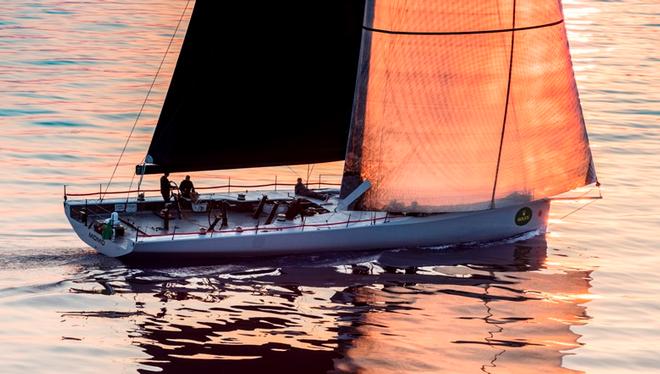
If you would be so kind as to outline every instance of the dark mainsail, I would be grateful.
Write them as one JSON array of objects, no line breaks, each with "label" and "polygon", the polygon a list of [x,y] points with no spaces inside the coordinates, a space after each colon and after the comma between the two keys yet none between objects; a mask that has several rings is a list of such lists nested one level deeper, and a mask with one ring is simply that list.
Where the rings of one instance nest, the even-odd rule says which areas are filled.
[{"label": "dark mainsail", "polygon": [[148,153],[154,165],[147,165],[146,173],[209,170],[335,161],[344,159],[355,85],[360,45],[364,0],[269,1],[265,2],[197,0],[159,120]]}]

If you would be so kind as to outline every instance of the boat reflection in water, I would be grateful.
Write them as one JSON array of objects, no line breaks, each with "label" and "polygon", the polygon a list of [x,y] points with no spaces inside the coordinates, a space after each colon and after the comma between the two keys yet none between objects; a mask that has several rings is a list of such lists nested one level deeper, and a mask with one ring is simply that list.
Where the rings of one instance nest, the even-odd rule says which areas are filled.
[{"label": "boat reflection in water", "polygon": [[[147,356],[138,359],[140,372],[213,370],[221,368],[233,372],[248,370],[278,370],[300,372],[522,372],[531,371],[573,372],[562,367],[562,356],[580,344],[571,327],[587,322],[584,304],[588,292],[590,271],[570,269],[546,262],[547,244],[543,236],[523,241],[471,248],[446,248],[403,250],[335,256],[289,257],[238,263],[180,267],[145,268],[135,264],[125,268],[124,283],[119,283],[115,274],[102,292],[119,295],[135,304],[133,311],[124,313],[105,311],[70,311],[63,314],[67,317],[125,318],[131,321],[127,330],[128,339]],[[103,282],[96,273],[93,280]]]}]

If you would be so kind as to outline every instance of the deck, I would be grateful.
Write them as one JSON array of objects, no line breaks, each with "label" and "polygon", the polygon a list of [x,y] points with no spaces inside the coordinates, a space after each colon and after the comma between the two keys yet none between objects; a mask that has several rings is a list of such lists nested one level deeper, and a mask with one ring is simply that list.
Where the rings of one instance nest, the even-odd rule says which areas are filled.
[{"label": "deck", "polygon": [[[200,195],[195,206],[190,202],[182,199],[170,202],[168,211],[163,211],[166,205],[161,196],[147,196],[143,200],[120,198],[104,199],[68,200],[66,204],[70,218],[84,223],[90,228],[96,225],[100,227],[110,216],[113,211],[118,213],[124,233],[113,237],[112,241],[119,246],[127,246],[129,241],[141,242],[186,239],[196,236],[211,237],[245,235],[281,231],[297,231],[318,230],[369,225],[384,222],[394,217],[385,213],[363,212],[334,212],[338,202],[338,190],[325,189],[320,191],[329,194],[330,198],[326,201],[296,195],[287,191],[249,191],[225,193],[212,193]],[[293,204],[302,204],[301,211],[291,217],[287,217]]]}]

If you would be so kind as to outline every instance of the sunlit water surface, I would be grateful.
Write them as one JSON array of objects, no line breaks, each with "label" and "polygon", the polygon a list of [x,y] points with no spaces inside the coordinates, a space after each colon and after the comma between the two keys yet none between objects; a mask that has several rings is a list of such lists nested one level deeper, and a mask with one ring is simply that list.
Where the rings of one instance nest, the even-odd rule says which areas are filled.
[{"label": "sunlit water surface", "polygon": [[[403,250],[205,264],[129,265],[97,255],[81,243],[68,228],[61,207],[63,183],[73,192],[97,190],[109,177],[181,15],[184,20],[118,171],[113,188],[128,188],[134,166],[145,154],[192,5],[180,0],[110,1],[5,0],[0,15],[0,160],[4,177],[0,180],[0,365],[2,373],[47,372],[146,372],[194,370],[340,372],[415,372],[490,373],[535,372],[646,373],[660,371],[660,284],[660,216],[660,8],[654,0],[601,2],[584,0],[563,2],[577,79],[604,198],[563,219],[583,203],[555,203],[549,235],[480,247]],[[311,180],[336,180],[342,164],[232,172],[232,180],[260,183],[311,175]],[[228,172],[194,174],[197,184],[225,184]],[[156,187],[155,177],[147,179],[145,187]]]}]

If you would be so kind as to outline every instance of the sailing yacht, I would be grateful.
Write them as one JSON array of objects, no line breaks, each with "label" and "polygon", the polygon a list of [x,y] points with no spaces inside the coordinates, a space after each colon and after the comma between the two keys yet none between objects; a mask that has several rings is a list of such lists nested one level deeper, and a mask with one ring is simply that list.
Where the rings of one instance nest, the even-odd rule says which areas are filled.
[{"label": "sailing yacht", "polygon": [[[215,192],[201,195],[195,202],[178,197],[166,204],[160,196],[147,196],[139,189],[128,200],[65,194],[64,208],[71,225],[83,241],[101,253],[113,257],[140,254],[247,256],[443,245],[492,241],[546,229],[551,197],[597,181],[572,67],[560,1],[489,0],[444,1],[352,0],[252,4],[196,0],[170,86],[144,163],[135,167],[139,177],[149,174],[306,164],[345,160],[341,188],[320,191],[330,196],[326,201],[294,194],[292,190]],[[238,29],[231,17],[248,22]]]}]

